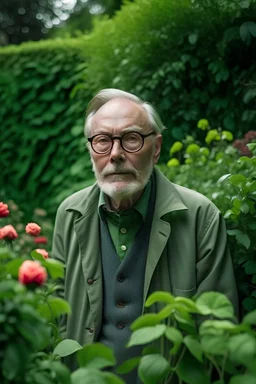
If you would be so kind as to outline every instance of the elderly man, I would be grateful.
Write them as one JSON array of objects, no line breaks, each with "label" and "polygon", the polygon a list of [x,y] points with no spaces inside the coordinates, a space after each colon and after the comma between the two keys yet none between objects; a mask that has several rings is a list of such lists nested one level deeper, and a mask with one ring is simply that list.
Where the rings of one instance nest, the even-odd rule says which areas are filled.
[{"label": "elderly man", "polygon": [[[93,98],[88,107],[85,128],[92,163],[97,182],[92,186],[76,193],[65,200],[58,209],[54,235],[53,256],[67,264],[64,285],[64,293],[72,308],[72,313],[67,319],[65,337],[75,339],[82,344],[100,341],[114,349],[118,364],[139,353],[136,348],[124,348],[130,336],[129,327],[134,320],[143,313],[145,300],[149,294],[157,290],[164,290],[178,296],[190,297],[205,291],[216,290],[225,293],[237,307],[237,295],[231,259],[227,247],[225,224],[218,210],[207,198],[196,192],[171,183],[156,167],[161,150],[163,125],[156,111],[149,105],[130,93],[115,89],[104,89]],[[136,383],[136,379],[131,375],[126,382],[132,384]]]}]

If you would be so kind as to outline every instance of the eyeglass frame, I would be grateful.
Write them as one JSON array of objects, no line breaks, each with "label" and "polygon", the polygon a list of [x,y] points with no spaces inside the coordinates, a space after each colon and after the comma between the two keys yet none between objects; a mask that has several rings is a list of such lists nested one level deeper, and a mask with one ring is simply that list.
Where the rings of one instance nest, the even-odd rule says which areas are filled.
[{"label": "eyeglass frame", "polygon": [[[112,149],[114,144],[114,140],[116,139],[120,141],[120,144],[123,150],[128,153],[136,153],[140,151],[143,147],[145,142],[145,138],[149,137],[150,135],[157,134],[157,132],[153,131],[147,134],[143,134],[139,132],[135,131],[128,131],[130,132],[126,132],[123,136],[113,136],[113,137],[106,133],[103,133],[97,134],[87,139],[90,143],[92,150],[96,153],[100,155],[104,155],[110,153]],[[127,150],[123,147],[122,140],[127,134],[133,134],[135,133],[142,137],[142,144],[140,148],[134,151],[131,151]],[[93,147],[92,142],[95,137],[97,137],[98,136],[106,136],[110,138],[112,142],[112,144],[109,150],[105,152],[97,152]]]}]

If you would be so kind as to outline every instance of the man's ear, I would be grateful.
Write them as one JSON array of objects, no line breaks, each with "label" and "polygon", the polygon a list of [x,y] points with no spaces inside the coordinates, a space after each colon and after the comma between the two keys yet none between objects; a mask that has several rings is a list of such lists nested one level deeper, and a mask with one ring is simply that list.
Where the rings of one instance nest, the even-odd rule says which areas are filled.
[{"label": "man's ear", "polygon": [[160,154],[162,145],[162,136],[161,134],[157,134],[156,138],[155,139],[155,147],[154,154],[153,158],[154,164],[158,164],[157,163],[159,159]]}]

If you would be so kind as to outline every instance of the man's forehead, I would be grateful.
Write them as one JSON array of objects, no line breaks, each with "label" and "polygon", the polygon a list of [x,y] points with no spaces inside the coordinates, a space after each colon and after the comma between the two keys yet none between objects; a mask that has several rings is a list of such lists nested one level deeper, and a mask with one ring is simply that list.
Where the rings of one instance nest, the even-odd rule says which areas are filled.
[{"label": "man's forehead", "polygon": [[138,104],[131,100],[123,98],[116,98],[106,103],[97,111],[93,117],[92,121],[92,125],[103,121],[118,120],[122,120],[133,125],[143,126],[147,125],[148,121],[148,117],[146,111],[142,107],[142,106]]}]

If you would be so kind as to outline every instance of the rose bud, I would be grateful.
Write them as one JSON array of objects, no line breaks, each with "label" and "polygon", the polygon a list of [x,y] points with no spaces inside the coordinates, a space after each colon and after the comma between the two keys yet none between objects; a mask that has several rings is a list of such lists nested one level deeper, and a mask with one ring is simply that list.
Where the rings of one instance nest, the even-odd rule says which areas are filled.
[{"label": "rose bud", "polygon": [[41,266],[41,264],[37,261],[25,260],[22,264],[19,269],[18,276],[19,282],[25,285],[31,284],[33,283],[39,285],[41,285],[46,281],[47,277],[47,273],[45,268]]},{"label": "rose bud", "polygon": [[9,214],[8,205],[3,203],[4,202],[0,202],[0,218],[3,217],[7,217]]},{"label": "rose bud", "polygon": [[41,228],[40,226],[35,223],[28,223],[25,228],[26,232],[27,233],[32,236],[38,236],[40,234]]},{"label": "rose bud", "polygon": [[50,257],[49,256],[48,252],[44,249],[36,249],[35,251],[40,254],[46,259]]},{"label": "rose bud", "polygon": [[34,240],[35,243],[38,244],[47,244],[48,240],[47,238],[43,236],[38,236],[40,237],[36,237]]},{"label": "rose bud", "polygon": [[17,238],[18,236],[17,232],[16,231],[12,225],[6,225],[0,229],[0,239],[13,240]]}]

